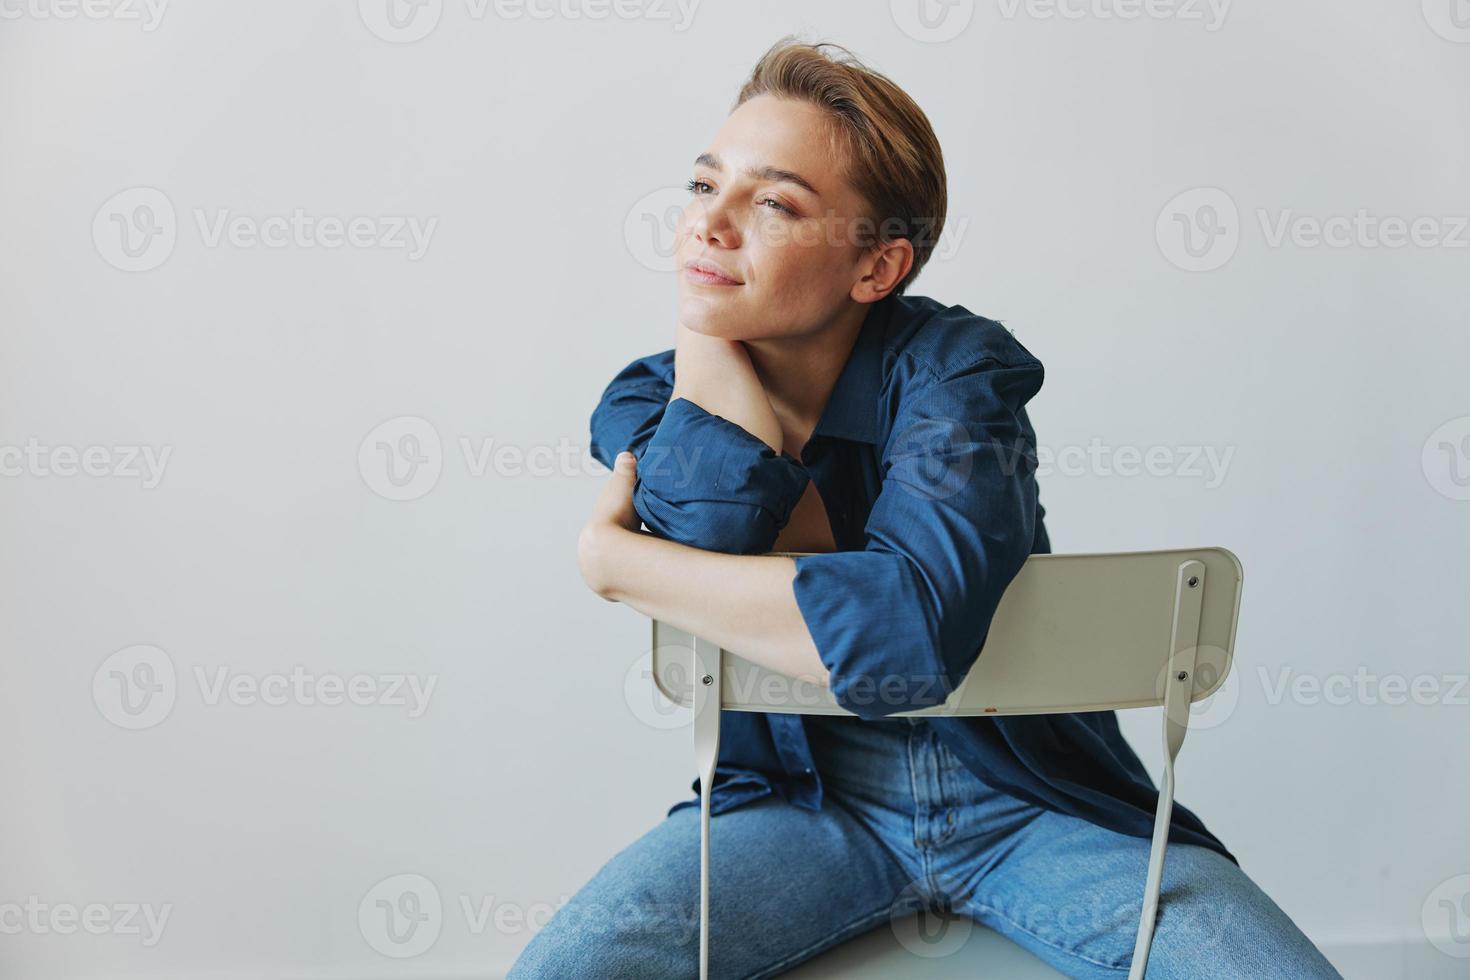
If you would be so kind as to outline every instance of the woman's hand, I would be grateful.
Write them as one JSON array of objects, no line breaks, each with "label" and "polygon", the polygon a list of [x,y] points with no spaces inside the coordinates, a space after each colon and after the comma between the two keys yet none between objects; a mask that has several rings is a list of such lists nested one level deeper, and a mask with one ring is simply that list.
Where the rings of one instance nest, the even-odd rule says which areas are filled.
[{"label": "woman's hand", "polygon": [[633,495],[636,479],[636,458],[632,452],[622,451],[615,460],[613,469],[595,503],[587,523],[615,526],[627,531],[637,532],[641,527],[641,519],[633,506]]},{"label": "woman's hand", "polygon": [[710,413],[735,422],[776,451],[781,451],[784,439],[780,423],[758,378],[744,343],[698,333],[681,323],[676,324],[674,388],[670,399],[686,398]]},{"label": "woman's hand", "polygon": [[610,593],[611,585],[608,574],[612,552],[628,533],[639,533],[641,520],[633,505],[633,494],[636,478],[636,459],[632,453],[624,451],[615,459],[613,470],[595,502],[591,513],[579,537],[578,550],[579,569],[587,585],[605,599],[616,601]]}]

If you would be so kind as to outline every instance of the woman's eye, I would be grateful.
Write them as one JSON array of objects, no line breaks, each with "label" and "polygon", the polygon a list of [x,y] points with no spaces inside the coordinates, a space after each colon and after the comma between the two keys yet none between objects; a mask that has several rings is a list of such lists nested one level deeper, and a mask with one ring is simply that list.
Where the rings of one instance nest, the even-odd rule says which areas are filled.
[{"label": "woman's eye", "polygon": [[[686,190],[692,194],[703,195],[714,193],[714,188],[707,182],[698,178],[691,178],[686,183]],[[795,211],[773,198],[763,198],[757,203],[771,209],[794,217]]]}]

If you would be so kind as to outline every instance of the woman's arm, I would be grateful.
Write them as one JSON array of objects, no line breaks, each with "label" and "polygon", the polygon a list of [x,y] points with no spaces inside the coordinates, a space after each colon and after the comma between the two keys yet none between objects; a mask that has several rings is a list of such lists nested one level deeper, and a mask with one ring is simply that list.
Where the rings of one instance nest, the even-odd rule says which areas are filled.
[{"label": "woman's arm", "polygon": [[[633,501],[638,513],[655,537],[722,554],[755,555],[770,552],[810,480],[800,461],[782,451],[783,432],[743,343],[701,335],[677,323],[673,377],[652,388],[634,366],[624,370],[605,394],[592,419],[592,441],[599,458],[611,467],[615,451],[627,447],[638,459]],[[670,351],[658,355],[666,370]]]},{"label": "woman's arm", "polygon": [[685,398],[712,414],[721,416],[739,425],[777,452],[781,451],[784,441],[781,427],[743,343],[700,334],[679,323],[676,327],[675,356],[675,381],[671,399]]},{"label": "woman's arm", "polygon": [[[805,475],[794,460],[787,463],[770,456],[781,451],[783,433],[742,343],[702,335],[676,324],[674,386],[666,396],[672,411],[672,430],[654,415],[653,393],[630,377],[628,384],[594,413],[593,442],[605,450],[624,438],[635,451],[617,465],[579,539],[579,565],[589,587],[608,600],[622,602],[651,617],[714,642],[769,670],[825,685],[827,673],[795,601],[792,585],[796,566],[791,558],[723,552],[770,549],[756,543],[776,533],[775,521],[804,487]],[[624,416],[640,418],[649,415],[631,436]],[[647,465],[640,474],[635,457],[642,451]],[[634,507],[635,491],[641,489],[642,514]],[[659,534],[641,533],[645,521]],[[635,397],[643,400],[615,412]]]},{"label": "woman's arm", "polygon": [[794,559],[771,555],[731,555],[707,551],[639,532],[640,519],[632,504],[637,462],[630,453],[621,454],[579,538],[579,565],[586,584],[603,598],[627,604],[645,615],[711,641],[768,670],[826,686],[827,673],[793,595]]}]

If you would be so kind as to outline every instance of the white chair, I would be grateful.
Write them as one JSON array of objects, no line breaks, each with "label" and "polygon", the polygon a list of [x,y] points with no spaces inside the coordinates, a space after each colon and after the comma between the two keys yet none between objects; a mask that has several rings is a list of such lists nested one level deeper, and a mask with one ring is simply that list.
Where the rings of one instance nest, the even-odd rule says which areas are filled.
[{"label": "white chair", "polygon": [[[1061,713],[1162,706],[1166,757],[1130,979],[1143,979],[1152,941],[1174,795],[1174,763],[1187,731],[1191,703],[1209,696],[1223,683],[1231,666],[1243,575],[1238,558],[1222,547],[1141,552],[1031,556],[1005,591],[976,664],[943,705],[893,715],[966,717],[983,715]],[[721,710],[847,715],[826,688],[765,670],[710,642],[655,619],[652,624],[652,674],[658,690],[670,701],[693,709],[696,763],[701,782],[701,887],[700,978],[708,979],[710,794],[718,755]]]}]

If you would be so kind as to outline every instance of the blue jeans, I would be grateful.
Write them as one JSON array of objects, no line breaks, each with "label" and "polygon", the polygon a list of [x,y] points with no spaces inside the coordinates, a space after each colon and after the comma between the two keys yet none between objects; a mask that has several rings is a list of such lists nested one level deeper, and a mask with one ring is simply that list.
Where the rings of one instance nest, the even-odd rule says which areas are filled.
[{"label": "blue jeans", "polygon": [[[844,941],[893,921],[913,923],[907,913],[923,908],[977,920],[1019,944],[1070,977],[1125,978],[1132,954],[1151,843],[1023,802],[981,783],[939,740],[923,718],[807,717],[808,736],[824,788],[823,810],[814,814],[772,795],[715,817],[711,823],[710,976],[717,979],[773,977]],[[699,811],[680,809],[614,856],[532,939],[507,977],[662,980],[697,976],[699,880]],[[1170,844],[1148,973],[1150,978],[1339,978],[1339,974],[1280,908],[1240,868],[1207,847]]]}]

